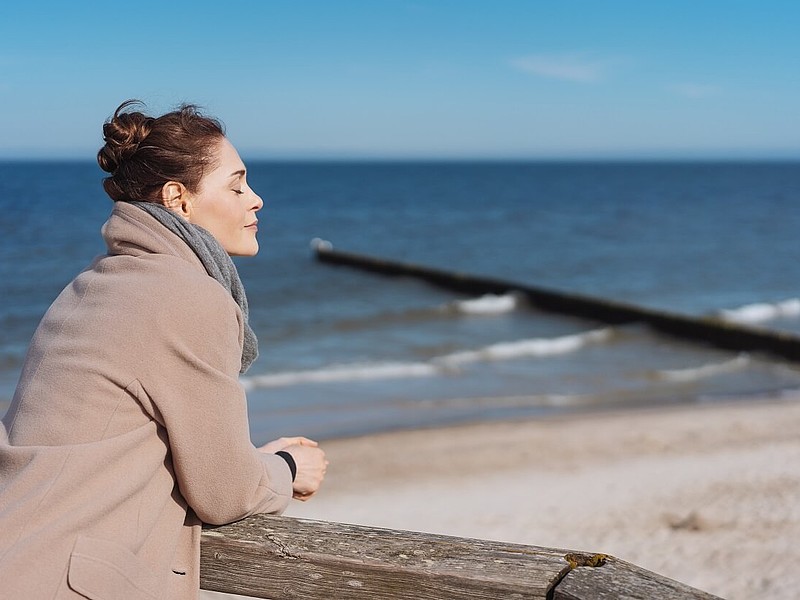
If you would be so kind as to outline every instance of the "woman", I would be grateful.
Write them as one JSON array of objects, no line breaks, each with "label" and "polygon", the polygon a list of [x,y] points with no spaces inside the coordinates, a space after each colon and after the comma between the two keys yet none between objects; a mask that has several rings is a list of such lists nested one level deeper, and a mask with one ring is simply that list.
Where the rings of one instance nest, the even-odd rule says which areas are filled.
[{"label": "woman", "polygon": [[100,166],[109,173],[103,187],[116,204],[102,232],[109,249],[64,289],[43,318],[33,338],[11,406],[0,429],[0,597],[27,600],[62,598],[123,599],[196,598],[199,587],[200,523],[223,524],[260,512],[281,513],[293,496],[304,501],[318,490],[328,463],[316,443],[305,438],[283,438],[256,449],[249,440],[245,393],[237,380],[257,356],[257,340],[249,326],[246,296],[229,255],[253,256],[258,251],[256,214],[264,203],[248,185],[244,165],[217,121],[202,115],[191,105],[153,119],[134,109],[132,100],[121,105],[103,128],[105,144],[97,155]]}]

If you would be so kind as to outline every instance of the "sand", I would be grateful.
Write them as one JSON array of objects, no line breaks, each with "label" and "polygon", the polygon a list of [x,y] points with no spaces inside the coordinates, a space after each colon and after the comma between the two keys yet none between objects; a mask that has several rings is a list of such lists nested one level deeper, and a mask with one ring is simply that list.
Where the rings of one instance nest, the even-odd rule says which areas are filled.
[{"label": "sand", "polygon": [[307,503],[294,502],[286,514],[293,516],[606,553],[731,600],[758,597],[792,600],[800,597],[800,429],[800,396],[667,408],[598,413],[510,423],[481,424],[376,435],[324,443],[331,465],[323,489]]}]

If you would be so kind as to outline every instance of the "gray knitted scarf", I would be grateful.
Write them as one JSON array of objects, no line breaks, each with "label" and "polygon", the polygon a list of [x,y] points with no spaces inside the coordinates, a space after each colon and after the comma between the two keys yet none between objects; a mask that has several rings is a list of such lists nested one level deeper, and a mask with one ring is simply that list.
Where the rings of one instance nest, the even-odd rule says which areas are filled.
[{"label": "gray knitted scarf", "polygon": [[245,373],[258,356],[258,341],[255,334],[249,324],[249,314],[248,303],[244,288],[234,263],[219,243],[209,231],[184,219],[171,210],[158,203],[139,201],[127,202],[145,211],[186,242],[198,257],[208,273],[212,277],[228,290],[241,310],[244,322],[244,339],[240,373]]}]

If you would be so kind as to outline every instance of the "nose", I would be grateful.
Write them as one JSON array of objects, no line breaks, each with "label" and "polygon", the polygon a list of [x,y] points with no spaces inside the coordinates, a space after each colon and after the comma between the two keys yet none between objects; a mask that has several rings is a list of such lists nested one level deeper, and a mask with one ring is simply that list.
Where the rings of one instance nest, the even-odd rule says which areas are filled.
[{"label": "nose", "polygon": [[261,197],[254,191],[252,192],[254,197],[252,206],[252,210],[257,211],[258,211],[263,207],[264,203]]}]

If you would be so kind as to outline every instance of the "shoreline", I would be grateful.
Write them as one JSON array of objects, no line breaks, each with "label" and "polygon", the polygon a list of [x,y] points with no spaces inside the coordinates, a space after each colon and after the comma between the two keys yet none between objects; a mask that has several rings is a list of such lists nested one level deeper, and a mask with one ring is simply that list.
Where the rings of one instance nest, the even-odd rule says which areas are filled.
[{"label": "shoreline", "polygon": [[[346,443],[363,439],[430,431],[442,431],[499,426],[512,423],[546,422],[551,421],[559,422],[605,415],[625,415],[629,413],[644,413],[721,406],[750,405],[754,402],[764,403],[800,401],[800,387],[759,390],[751,393],[733,394],[665,400],[661,398],[642,400],[637,399],[612,403],[583,403],[570,406],[560,406],[556,403],[538,406],[534,409],[514,415],[496,413],[477,417],[471,416],[437,419],[424,423],[404,424],[391,427],[379,426],[328,437],[323,435],[311,436],[322,445]],[[541,398],[533,395],[497,395],[493,396],[468,397],[467,401],[518,403],[529,403],[531,398]],[[452,397],[445,401],[452,402],[462,401],[462,397]],[[621,394],[609,394],[617,397]]]},{"label": "shoreline", "polygon": [[800,555],[800,531],[800,393],[780,398],[764,397],[713,403],[595,411],[515,421],[460,424],[439,428],[387,432],[321,442],[332,463],[320,494],[307,503],[294,502],[286,514],[290,516],[607,553],[725,598],[736,599],[767,593],[773,598],[793,598],[800,587],[800,576],[792,566]]}]

